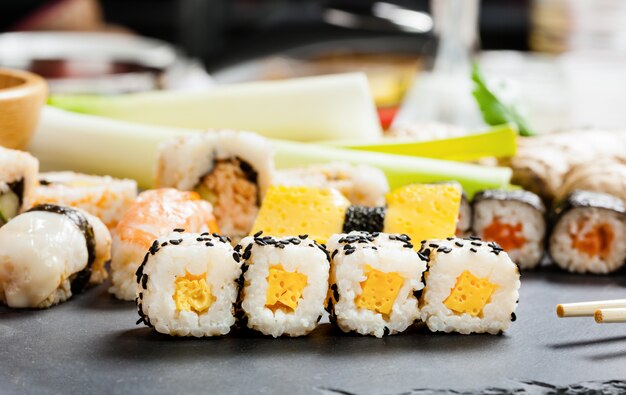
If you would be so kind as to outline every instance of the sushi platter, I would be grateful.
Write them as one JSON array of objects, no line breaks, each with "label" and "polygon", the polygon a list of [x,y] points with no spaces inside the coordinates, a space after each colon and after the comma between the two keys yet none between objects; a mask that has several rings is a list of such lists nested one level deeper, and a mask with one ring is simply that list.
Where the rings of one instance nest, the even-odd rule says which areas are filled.
[{"label": "sushi platter", "polygon": [[[626,209],[624,203],[626,133],[578,131],[538,135],[516,111],[492,92],[476,65],[472,73],[475,99],[486,121],[483,130],[470,132],[446,125],[429,124],[383,131],[365,75],[357,73],[238,84],[197,91],[135,93],[109,97],[53,94],[44,107],[41,92],[33,97],[42,109],[26,141],[11,139],[11,129],[0,128],[0,369],[1,393],[309,393],[313,394],[532,393],[621,393],[626,390],[622,327],[602,324],[626,321],[622,274],[626,260]],[[0,81],[0,93],[20,88]],[[568,303],[595,301],[585,309]]]}]

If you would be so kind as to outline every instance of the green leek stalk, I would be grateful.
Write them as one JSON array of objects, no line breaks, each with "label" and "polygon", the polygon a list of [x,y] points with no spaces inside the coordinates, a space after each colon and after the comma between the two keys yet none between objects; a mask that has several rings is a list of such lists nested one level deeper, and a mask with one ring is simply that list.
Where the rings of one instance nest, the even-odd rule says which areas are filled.
[{"label": "green leek stalk", "polygon": [[[150,188],[153,184],[153,169],[156,162],[159,143],[176,136],[201,132],[197,130],[151,126],[74,113],[48,107],[43,110],[38,129],[28,149],[39,159],[44,170],[70,170],[94,174],[107,174],[116,177],[136,179],[142,188]],[[480,189],[505,187],[510,180],[511,172],[510,168],[488,167],[456,162],[344,149],[312,144],[274,140],[276,168],[288,168],[335,161],[340,161],[375,166],[385,172],[392,188],[412,183],[456,180],[461,183],[469,195]]]},{"label": "green leek stalk", "polygon": [[112,96],[59,95],[50,97],[49,104],[66,110],[127,121],[162,126],[194,129],[227,128],[256,132],[266,137],[300,141],[343,139],[381,138],[381,128],[366,76],[361,73],[343,74],[273,81],[234,84],[202,91],[163,91]]},{"label": "green leek stalk", "polygon": [[391,154],[460,161],[472,161],[487,157],[511,157],[515,155],[517,145],[516,140],[518,132],[514,124],[506,124],[493,127],[485,132],[472,134],[465,136],[427,141],[416,141],[408,139],[391,139],[374,141],[370,142],[341,140],[324,142],[324,144],[345,148]]}]

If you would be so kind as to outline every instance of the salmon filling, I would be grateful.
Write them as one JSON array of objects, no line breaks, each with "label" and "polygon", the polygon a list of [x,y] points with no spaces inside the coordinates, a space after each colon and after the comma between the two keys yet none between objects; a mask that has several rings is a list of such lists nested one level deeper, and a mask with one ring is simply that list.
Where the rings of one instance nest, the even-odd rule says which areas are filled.
[{"label": "salmon filling", "polygon": [[483,230],[483,239],[487,241],[492,241],[498,243],[505,251],[509,251],[519,249],[525,245],[526,241],[525,237],[523,235],[523,224],[519,223],[513,225],[501,222],[499,217],[495,217],[492,223]]},{"label": "salmon filling", "polygon": [[[608,259],[611,253],[611,246],[615,236],[612,227],[608,224],[602,223],[596,225],[590,230],[584,233],[580,232],[570,233],[573,248],[590,257],[599,257],[603,259]],[[586,221],[582,221],[579,225],[579,230],[585,229]]]},{"label": "salmon filling", "polygon": [[227,233],[242,234],[247,234],[253,225],[259,209],[258,205],[259,195],[257,184],[257,174],[248,164],[236,158],[216,160],[212,171],[202,178],[196,190],[204,200],[209,201],[213,206],[215,215],[220,228]]},{"label": "salmon filling", "polygon": [[209,308],[215,299],[211,292],[210,287],[206,281],[206,273],[198,275],[194,275],[187,272],[184,277],[178,277],[175,282],[175,289],[173,297],[177,310],[184,311],[190,311],[199,315],[205,313]]}]

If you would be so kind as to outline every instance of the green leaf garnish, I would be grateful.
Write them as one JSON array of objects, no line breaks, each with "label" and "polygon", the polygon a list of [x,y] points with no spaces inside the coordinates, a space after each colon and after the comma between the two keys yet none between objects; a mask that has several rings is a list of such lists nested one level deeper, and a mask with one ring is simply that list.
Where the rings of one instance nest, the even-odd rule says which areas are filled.
[{"label": "green leaf garnish", "polygon": [[481,111],[484,121],[490,125],[498,125],[506,123],[512,123],[516,125],[520,135],[525,136],[534,136],[536,134],[514,107],[509,104],[504,103],[487,85],[478,64],[474,63],[472,66],[472,79],[475,84],[474,89],[472,93]]}]

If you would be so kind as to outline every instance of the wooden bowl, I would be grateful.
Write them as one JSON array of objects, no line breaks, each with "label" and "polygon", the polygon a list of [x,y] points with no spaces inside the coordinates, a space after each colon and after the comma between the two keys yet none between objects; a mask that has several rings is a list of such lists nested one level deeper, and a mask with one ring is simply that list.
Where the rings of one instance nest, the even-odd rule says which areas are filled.
[{"label": "wooden bowl", "polygon": [[22,71],[0,68],[0,145],[8,148],[23,149],[31,139],[37,125],[41,109],[46,99],[47,91],[47,85],[44,79],[32,73]]}]

